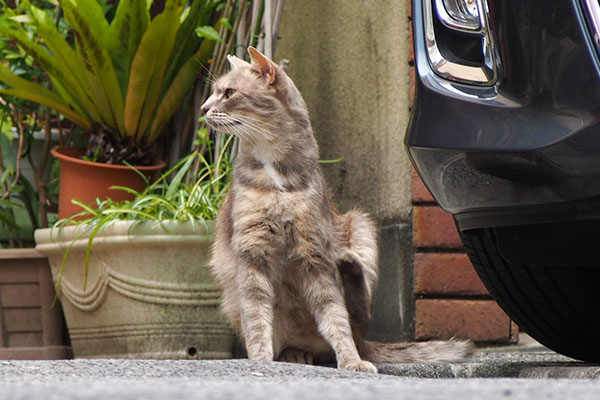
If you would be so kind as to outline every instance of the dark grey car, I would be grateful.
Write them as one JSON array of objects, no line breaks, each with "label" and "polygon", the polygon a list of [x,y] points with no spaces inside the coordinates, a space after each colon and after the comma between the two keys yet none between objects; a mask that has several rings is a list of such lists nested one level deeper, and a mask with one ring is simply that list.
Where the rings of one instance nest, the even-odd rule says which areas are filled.
[{"label": "dark grey car", "polygon": [[453,214],[466,249],[480,277],[501,306],[522,328],[543,344],[565,355],[588,361],[600,361],[600,9],[599,0],[413,0],[413,28],[417,77],[417,91],[406,143],[413,163],[428,188],[442,207]]}]

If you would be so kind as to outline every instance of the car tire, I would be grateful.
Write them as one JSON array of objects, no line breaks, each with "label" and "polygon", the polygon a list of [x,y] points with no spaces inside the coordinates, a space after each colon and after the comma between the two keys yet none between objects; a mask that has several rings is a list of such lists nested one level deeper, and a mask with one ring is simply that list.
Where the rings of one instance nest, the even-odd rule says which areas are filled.
[{"label": "car tire", "polygon": [[494,227],[461,232],[461,238],[471,261],[484,284],[500,306],[519,327],[545,346],[561,354],[584,361],[600,362],[600,268],[588,268],[573,266],[563,266],[523,265],[509,262],[498,249]]}]

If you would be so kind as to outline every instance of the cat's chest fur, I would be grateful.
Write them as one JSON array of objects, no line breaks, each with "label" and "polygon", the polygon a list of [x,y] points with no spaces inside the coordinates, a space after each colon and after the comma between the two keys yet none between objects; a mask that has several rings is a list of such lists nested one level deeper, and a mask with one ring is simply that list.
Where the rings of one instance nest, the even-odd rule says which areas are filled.
[{"label": "cat's chest fur", "polygon": [[[270,190],[260,189],[247,187],[239,188],[236,192],[236,199],[233,206],[234,219],[241,221],[260,219],[272,221],[276,223],[292,223],[299,222],[310,217],[310,197],[306,191],[290,191],[284,190],[282,184],[280,189],[276,187]],[[270,174],[266,170],[264,174]],[[276,170],[270,173],[276,174]]]},{"label": "cat's chest fur", "polygon": [[286,181],[285,177],[284,177],[276,170],[272,162],[268,162],[263,164],[263,174],[265,175],[265,179],[269,181],[273,186],[277,190],[281,191],[285,189]]}]

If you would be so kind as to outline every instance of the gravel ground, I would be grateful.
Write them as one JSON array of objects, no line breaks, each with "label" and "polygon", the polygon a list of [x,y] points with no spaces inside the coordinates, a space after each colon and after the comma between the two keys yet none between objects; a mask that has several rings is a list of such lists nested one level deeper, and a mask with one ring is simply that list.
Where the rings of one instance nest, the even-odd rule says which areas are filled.
[{"label": "gravel ground", "polygon": [[413,378],[345,372],[332,368],[304,366],[281,363],[258,363],[245,360],[208,361],[90,360],[68,360],[64,361],[0,361],[0,399],[18,400],[23,399],[138,399],[238,399],[242,400],[265,399],[281,400],[300,399],[339,399],[343,400],[364,399],[458,399],[552,399],[571,398],[581,400],[600,398],[600,380],[578,379],[521,379],[499,378],[441,379]]}]

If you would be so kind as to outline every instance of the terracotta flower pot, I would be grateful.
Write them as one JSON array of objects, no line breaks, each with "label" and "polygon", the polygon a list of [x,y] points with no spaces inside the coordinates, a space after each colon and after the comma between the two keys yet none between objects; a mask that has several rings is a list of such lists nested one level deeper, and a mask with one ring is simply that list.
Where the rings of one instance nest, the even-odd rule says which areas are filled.
[{"label": "terracotta flower pot", "polygon": [[[58,218],[68,217],[75,213],[82,211],[81,207],[71,203],[72,199],[76,199],[88,204],[93,204],[96,198],[110,198],[116,201],[129,200],[133,199],[132,195],[123,191],[109,188],[113,186],[124,186],[141,192],[146,185],[143,179],[135,170],[128,166],[107,164],[87,161],[81,159],[84,153],[84,148],[65,147],[51,150],[52,154],[59,160],[60,169],[59,207]],[[149,178],[156,172],[165,167],[165,163],[161,162],[155,165],[134,167]]]}]

